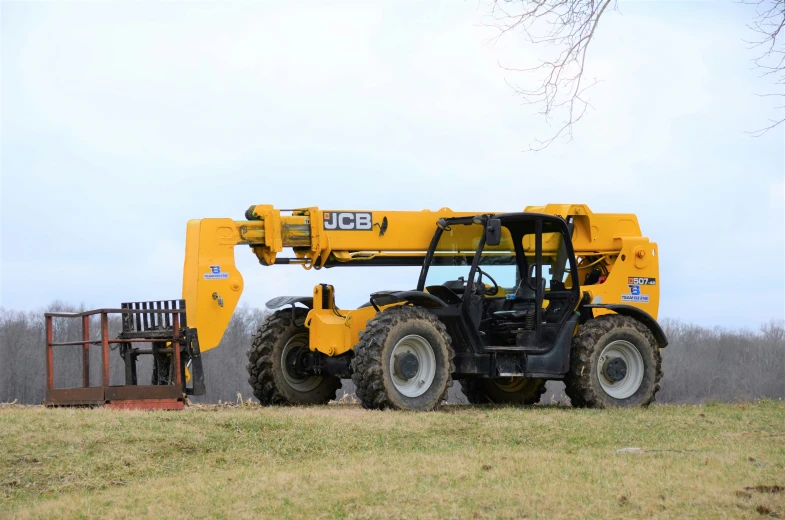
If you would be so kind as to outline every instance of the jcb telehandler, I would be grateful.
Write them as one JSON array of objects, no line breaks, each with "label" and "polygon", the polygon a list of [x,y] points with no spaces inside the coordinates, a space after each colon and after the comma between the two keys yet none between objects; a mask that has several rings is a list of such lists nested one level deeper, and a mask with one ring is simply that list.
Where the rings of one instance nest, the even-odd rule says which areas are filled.
[{"label": "jcb telehandler", "polygon": [[[322,404],[334,399],[342,378],[351,377],[364,408],[432,410],[445,401],[448,389],[456,378],[471,403],[533,404],[541,398],[547,380],[564,380],[572,405],[594,407],[645,406],[654,400],[662,373],[660,351],[668,342],[656,319],[659,301],[657,245],[641,235],[636,216],[628,214],[593,214],[586,205],[548,205],[505,214],[440,211],[323,211],[314,207],[288,211],[288,216],[268,205],[251,206],[244,221],[205,219],[188,222],[182,301],[178,307],[185,307],[185,333],[163,344],[159,331],[167,326],[159,321],[156,384],[178,383],[191,394],[204,392],[200,353],[218,345],[242,292],[244,282],[234,263],[234,246],[248,244],[263,265],[300,264],[308,270],[344,266],[421,266],[414,289],[371,292],[367,303],[352,311],[337,308],[334,287],[321,283],[307,296],[280,296],[266,304],[275,311],[264,322],[248,352],[249,382],[261,404]],[[136,384],[134,363],[139,352],[125,346],[127,385]],[[123,306],[141,314],[161,306],[153,302]],[[144,337],[144,332],[130,324],[120,337]]]}]

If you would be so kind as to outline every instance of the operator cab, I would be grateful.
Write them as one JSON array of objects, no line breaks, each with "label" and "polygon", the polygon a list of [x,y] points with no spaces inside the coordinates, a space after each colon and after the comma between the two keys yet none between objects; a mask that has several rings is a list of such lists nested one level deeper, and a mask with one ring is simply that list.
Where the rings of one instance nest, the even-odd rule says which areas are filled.
[{"label": "operator cab", "polygon": [[576,276],[577,270],[568,223],[559,217],[529,213],[440,219],[422,268],[417,290],[427,292],[443,301],[448,308],[437,312],[453,338],[461,338],[456,343],[471,346],[474,352],[514,350],[544,353],[551,349],[563,328],[572,323],[580,294]]}]

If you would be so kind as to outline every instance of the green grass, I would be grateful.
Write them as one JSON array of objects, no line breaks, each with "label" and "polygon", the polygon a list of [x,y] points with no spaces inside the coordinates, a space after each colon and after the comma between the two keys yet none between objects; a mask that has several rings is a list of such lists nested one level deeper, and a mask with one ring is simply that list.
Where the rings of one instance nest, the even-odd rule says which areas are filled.
[{"label": "green grass", "polygon": [[[181,412],[129,412],[0,406],[0,516],[27,518],[127,518],[150,516],[170,518],[577,518],[684,517],[707,518],[785,518],[785,493],[754,490],[755,486],[785,485],[785,402],[764,401],[753,404],[692,406],[657,406],[644,410],[576,410],[558,407],[538,407],[527,409],[450,406],[436,413],[370,412],[351,404],[310,408],[197,407]],[[640,447],[641,453],[616,454],[617,448]]]}]

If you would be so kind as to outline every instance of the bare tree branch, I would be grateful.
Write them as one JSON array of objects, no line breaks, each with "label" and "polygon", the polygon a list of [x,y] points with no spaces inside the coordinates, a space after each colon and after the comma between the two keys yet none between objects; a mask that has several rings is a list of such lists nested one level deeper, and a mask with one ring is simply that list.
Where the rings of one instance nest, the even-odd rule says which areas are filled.
[{"label": "bare tree branch", "polygon": [[588,49],[595,35],[599,20],[607,10],[615,8],[615,0],[494,0],[491,16],[494,22],[488,24],[498,31],[493,41],[514,30],[522,32],[530,43],[544,47],[552,53],[548,59],[541,59],[539,64],[524,68],[514,68],[500,65],[505,71],[524,74],[526,83],[532,82],[532,87],[506,81],[524,103],[537,106],[539,114],[545,116],[546,122],[556,121],[555,132],[545,140],[535,139],[529,150],[538,151],[546,148],[560,137],[572,139],[572,126],[582,119],[590,105],[585,92],[597,83],[596,79],[586,80],[584,73]]},{"label": "bare tree branch", "polygon": [[[538,63],[520,69],[498,64],[506,71],[524,76],[521,82],[506,80],[508,84],[522,100],[523,104],[534,105],[549,125],[554,122],[554,131],[546,140],[535,139],[529,150],[540,151],[562,137],[571,139],[573,125],[582,119],[591,105],[586,95],[587,90],[598,83],[596,79],[588,80],[585,76],[586,55],[595,36],[600,19],[607,11],[616,9],[616,0],[493,0],[490,16],[492,20],[488,25],[496,29],[497,33],[491,41],[495,41],[510,32],[522,33],[531,44],[542,46],[547,57],[541,56]],[[770,77],[779,89],[779,93],[757,94],[761,97],[785,97],[785,0],[737,0],[743,4],[755,6],[757,14],[748,27],[756,37],[747,42],[752,49],[758,49],[759,53],[752,61],[755,69],[764,77]],[[785,123],[785,118],[778,115],[762,128],[746,133],[758,137]],[[782,105],[773,108],[781,115]]]},{"label": "bare tree branch", "polygon": [[[759,94],[760,97],[780,97],[785,98],[785,0],[739,0],[744,4],[756,6],[756,15],[751,24],[746,25],[755,34],[755,39],[747,42],[751,49],[759,49],[760,54],[752,60],[754,68],[761,72],[761,77],[771,77],[776,85],[780,87],[780,92],[772,94]],[[785,117],[769,119],[769,124],[759,129],[745,133],[755,137],[759,137],[785,122]],[[780,111],[783,106],[777,106],[775,110]]]}]

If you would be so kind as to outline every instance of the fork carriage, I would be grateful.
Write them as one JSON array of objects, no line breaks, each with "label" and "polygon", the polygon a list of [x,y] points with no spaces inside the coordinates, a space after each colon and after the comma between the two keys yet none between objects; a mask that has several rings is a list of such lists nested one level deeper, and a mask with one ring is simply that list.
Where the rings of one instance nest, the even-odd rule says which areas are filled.
[{"label": "fork carriage", "polygon": [[[182,409],[186,395],[204,395],[205,389],[201,357],[196,329],[187,327],[184,300],[165,300],[159,301],[122,303],[119,309],[105,308],[76,313],[64,312],[50,312],[45,314],[46,332],[47,372],[46,406],[105,406],[111,408],[156,409]],[[82,386],[70,388],[55,388],[54,347],[81,346]],[[55,342],[53,338],[53,322],[54,318],[81,319],[82,340]],[[124,385],[111,385],[110,377],[111,345],[116,345],[123,363]],[[137,373],[138,357],[151,354],[154,366],[151,384],[139,384]],[[101,346],[101,371],[100,386],[91,386],[90,346]],[[109,325],[111,315],[121,315],[122,330],[116,338],[110,338]],[[91,339],[90,321],[93,316],[99,316],[101,336]]]}]

